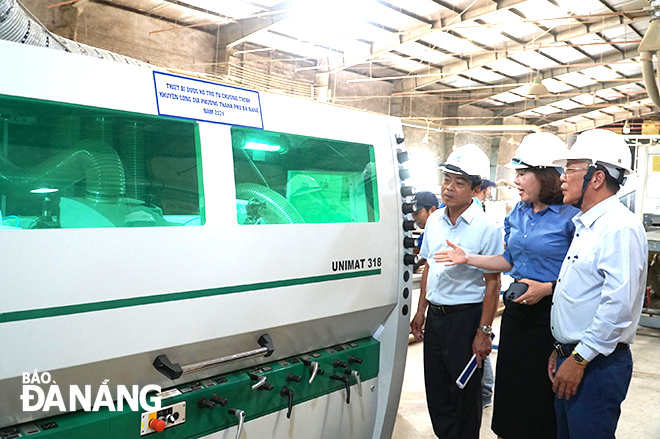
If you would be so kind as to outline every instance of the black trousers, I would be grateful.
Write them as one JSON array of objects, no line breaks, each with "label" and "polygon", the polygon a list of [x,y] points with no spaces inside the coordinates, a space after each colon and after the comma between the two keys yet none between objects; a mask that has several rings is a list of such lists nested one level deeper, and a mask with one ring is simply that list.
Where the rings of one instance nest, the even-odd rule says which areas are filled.
[{"label": "black trousers", "polygon": [[482,413],[481,380],[483,369],[478,368],[463,390],[456,385],[457,379],[472,356],[472,343],[479,325],[482,309],[479,304],[466,310],[444,314],[429,308],[427,315],[424,337],[424,368],[427,403],[434,431],[440,439],[479,439]]}]

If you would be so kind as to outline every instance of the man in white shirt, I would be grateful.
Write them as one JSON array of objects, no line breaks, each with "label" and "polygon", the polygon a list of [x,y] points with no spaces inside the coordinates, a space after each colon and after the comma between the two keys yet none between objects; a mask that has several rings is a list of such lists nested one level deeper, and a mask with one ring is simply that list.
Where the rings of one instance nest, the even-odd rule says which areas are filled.
[{"label": "man in white shirt", "polygon": [[[484,212],[472,199],[480,189],[482,177],[489,174],[489,162],[484,152],[475,145],[465,145],[453,151],[441,168],[445,172],[442,184],[441,195],[445,206],[431,214],[427,221],[420,256],[427,259],[422,277],[420,298],[417,312],[411,323],[412,333],[418,341],[424,339],[424,367],[427,402],[435,434],[444,439],[479,439],[482,410],[480,368],[462,389],[457,386],[456,381],[474,353],[480,367],[491,350],[491,325],[496,311],[500,289],[500,274],[487,272],[477,268],[464,265],[450,267],[434,261],[433,256],[438,251],[448,249],[447,240],[458,243],[470,253],[490,255],[500,254],[503,249],[502,233],[486,216]],[[423,334],[422,329],[426,320],[426,325]]]},{"label": "man in white shirt", "polygon": [[616,194],[626,175],[631,173],[631,153],[623,138],[607,130],[592,130],[581,134],[565,159],[554,163],[565,167],[561,178],[565,204],[575,204],[581,211],[573,220],[576,227],[575,235],[563,264],[556,284],[551,315],[551,329],[556,342],[556,350],[549,359],[548,371],[556,396],[555,403],[558,439],[613,438],[620,413],[620,406],[626,395],[632,374],[632,359],[629,347],[633,340],[640,317],[646,280],[648,247],[645,231],[639,219],[617,200]]}]

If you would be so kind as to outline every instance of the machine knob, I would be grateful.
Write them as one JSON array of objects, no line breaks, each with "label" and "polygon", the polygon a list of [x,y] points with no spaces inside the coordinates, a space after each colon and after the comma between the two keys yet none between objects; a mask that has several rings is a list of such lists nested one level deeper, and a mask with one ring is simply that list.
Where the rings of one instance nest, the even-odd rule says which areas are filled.
[{"label": "machine knob", "polygon": [[211,395],[210,400],[211,401],[223,407],[227,405],[228,401],[227,399],[222,397],[215,393]]},{"label": "machine knob", "polygon": [[363,359],[355,356],[351,354],[348,358],[348,363],[352,363],[361,364],[363,363]]},{"label": "machine knob", "polygon": [[415,225],[415,221],[411,220],[404,220],[403,223],[403,230],[406,231],[411,231],[415,230],[416,226]]},{"label": "machine knob", "polygon": [[409,160],[410,160],[410,155],[408,151],[398,151],[397,154],[397,159],[399,163],[403,163]]},{"label": "machine knob", "polygon": [[293,403],[293,399],[294,391],[290,389],[285,386],[282,388],[280,393],[282,397],[287,397],[288,399],[288,407],[286,416],[288,420],[289,419],[290,419],[292,411]]},{"label": "machine knob", "polygon": [[301,377],[296,375],[291,372],[288,372],[286,376],[286,381],[289,382],[301,382]]},{"label": "machine knob", "polygon": [[178,412],[176,417],[172,414],[168,414],[165,418],[166,423],[169,424],[174,424],[178,418]]},{"label": "machine knob", "polygon": [[336,368],[344,368],[348,367],[348,364],[338,359],[335,359],[333,363],[333,367]]},{"label": "machine knob", "polygon": [[405,180],[410,178],[410,172],[408,169],[402,168],[399,171],[399,175],[401,180]]},{"label": "machine knob", "polygon": [[208,409],[213,409],[216,407],[216,403],[211,401],[204,397],[201,397],[198,401],[198,407],[201,409],[207,408]]},{"label": "machine knob", "polygon": [[164,431],[165,427],[166,427],[166,423],[164,420],[157,418],[153,419],[149,422],[149,428],[159,433],[163,431]]},{"label": "machine knob", "polygon": [[273,384],[265,383],[257,389],[260,391],[264,390],[267,391],[272,391],[274,388]]},{"label": "machine knob", "polygon": [[403,261],[405,265],[413,265],[417,263],[419,258],[418,259],[418,255],[409,254],[405,254],[404,256],[404,260]]},{"label": "machine knob", "polygon": [[410,186],[404,186],[406,185],[402,186],[400,192],[402,197],[406,197],[415,195],[416,194],[416,190],[414,187]]},{"label": "machine knob", "polygon": [[417,210],[417,206],[416,203],[403,203],[402,206],[402,210],[403,214],[410,214],[416,211]]},{"label": "machine knob", "polygon": [[395,139],[397,144],[400,144],[404,142],[405,140],[404,136],[401,134],[395,134]]},{"label": "machine knob", "polygon": [[407,237],[405,237],[403,241],[403,244],[404,248],[413,248],[417,247],[418,242],[417,238]]}]

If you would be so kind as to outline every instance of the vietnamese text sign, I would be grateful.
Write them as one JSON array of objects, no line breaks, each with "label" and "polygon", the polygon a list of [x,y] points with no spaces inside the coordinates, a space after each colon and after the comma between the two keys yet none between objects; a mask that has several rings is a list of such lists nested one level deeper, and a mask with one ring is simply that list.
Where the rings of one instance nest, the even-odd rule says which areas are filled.
[{"label": "vietnamese text sign", "polygon": [[160,115],[248,127],[263,128],[263,123],[258,92],[229,86],[207,81],[158,72],[154,72],[154,79],[158,111]]}]

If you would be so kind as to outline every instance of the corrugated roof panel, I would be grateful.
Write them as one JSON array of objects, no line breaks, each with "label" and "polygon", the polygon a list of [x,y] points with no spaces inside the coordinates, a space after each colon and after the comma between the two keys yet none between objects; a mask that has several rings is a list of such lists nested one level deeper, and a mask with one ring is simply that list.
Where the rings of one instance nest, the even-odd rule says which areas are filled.
[{"label": "corrugated roof panel", "polygon": [[[290,36],[301,41],[307,41],[310,46],[314,44],[331,48],[342,51],[346,51],[355,45],[364,44],[358,42],[353,38],[347,35],[343,35],[330,27],[320,24],[315,26],[309,21],[291,17],[280,21],[268,29],[278,33]],[[275,42],[271,43],[267,38],[276,36],[275,34],[267,31],[264,31],[249,35],[248,40],[255,43],[265,45],[268,47],[277,47]],[[273,41],[281,41],[281,36],[277,35],[279,37]]]},{"label": "corrugated roof panel", "polygon": [[599,81],[604,81],[614,79],[620,79],[622,75],[620,75],[609,68],[605,66],[596,66],[588,68],[581,70],[583,74],[591,78],[593,78]]},{"label": "corrugated roof panel", "polygon": [[532,50],[529,51],[521,52],[513,55],[510,57],[528,66],[532,67],[536,69],[542,69],[557,65],[558,65],[555,61]]},{"label": "corrugated roof panel", "polygon": [[634,31],[627,25],[624,25],[606,29],[600,32],[603,37],[608,40],[625,41],[625,40],[636,41],[640,39],[639,35]]},{"label": "corrugated roof panel", "polygon": [[328,57],[329,51],[320,47],[294,39],[267,32],[258,32],[250,36],[250,41],[263,46],[275,48],[282,51],[304,56],[318,59]]},{"label": "corrugated roof panel", "polygon": [[507,92],[503,92],[505,93],[500,93],[491,97],[494,99],[498,100],[502,102],[508,103],[524,101],[526,99],[525,98],[516,94],[511,93]]},{"label": "corrugated roof panel", "polygon": [[580,115],[578,116],[574,116],[564,119],[566,121],[570,123],[577,124],[579,123],[588,121],[589,120],[585,118]]},{"label": "corrugated roof panel", "polygon": [[568,99],[563,99],[552,104],[556,107],[560,108],[565,111],[577,108],[582,107],[582,105],[573,101],[574,100]]},{"label": "corrugated roof panel", "polygon": [[396,47],[394,50],[405,54],[412,57],[418,58],[426,62],[438,64],[445,62],[452,57],[443,53],[438,50],[435,50],[413,41],[408,42]]},{"label": "corrugated roof panel", "polygon": [[482,20],[490,24],[495,31],[500,32],[504,32],[516,38],[521,38],[541,31],[541,29],[532,23],[524,22],[522,18],[508,10],[501,10],[486,14],[482,18]]},{"label": "corrugated roof panel", "polygon": [[239,18],[248,16],[264,10],[261,8],[257,7],[253,4],[241,1],[228,1],[218,2],[214,0],[187,0],[186,3],[196,7],[216,12],[220,14],[235,18]]},{"label": "corrugated roof panel", "polygon": [[459,38],[446,32],[435,31],[424,36],[424,37],[420,39],[432,45],[439,47],[450,53],[457,54],[468,54],[472,52],[481,51],[482,49],[465,39]]},{"label": "corrugated roof panel", "polygon": [[597,82],[592,80],[586,76],[578,72],[572,72],[560,75],[555,76],[562,81],[579,88],[584,86],[596,84]]},{"label": "corrugated roof panel", "polygon": [[592,56],[597,55],[604,54],[610,52],[614,50],[611,45],[607,44],[602,44],[607,42],[595,34],[589,34],[569,40],[571,44],[581,44],[580,49]]},{"label": "corrugated roof panel", "polygon": [[588,118],[589,119],[595,119],[604,115],[600,110],[596,110],[585,113],[581,116]]},{"label": "corrugated roof panel", "polygon": [[562,111],[564,110],[555,107],[551,105],[545,105],[547,106],[543,106],[534,108],[534,111],[540,114],[545,115],[557,113]]},{"label": "corrugated roof panel", "polygon": [[505,77],[487,69],[481,68],[475,68],[477,69],[472,69],[465,72],[464,74],[469,77],[473,77],[476,80],[493,84],[502,80],[506,78]]},{"label": "corrugated roof panel", "polygon": [[[573,19],[559,20],[555,19],[567,16],[566,12],[544,0],[532,0],[527,2],[521,3],[515,6],[517,10],[524,14],[528,20],[538,21],[542,26],[550,28],[566,25],[578,25],[577,21]],[[549,21],[544,21],[544,19],[554,19]]]},{"label": "corrugated roof panel", "polygon": [[481,86],[481,84],[462,77],[456,75],[443,78],[441,82],[451,87],[458,88],[472,87]]},{"label": "corrugated roof panel", "polygon": [[572,98],[575,101],[583,105],[588,106],[604,102],[604,100],[599,98],[596,96],[591,94],[585,93],[586,94],[579,95]]},{"label": "corrugated roof panel", "polygon": [[639,85],[635,83],[631,83],[627,84],[623,84],[619,86],[616,86],[615,89],[622,92],[646,92],[646,90]]},{"label": "corrugated roof panel", "polygon": [[609,12],[601,2],[597,0],[556,0],[557,4],[562,8],[577,15],[599,14]]},{"label": "corrugated roof panel", "polygon": [[500,33],[492,28],[485,27],[473,21],[466,21],[466,22],[454,28],[454,31],[472,41],[474,41],[484,45],[492,47],[498,44],[511,41]]},{"label": "corrugated roof panel", "polygon": [[642,78],[642,69],[641,64],[636,61],[632,61],[615,64],[610,65],[611,68],[624,76],[631,78],[637,77]]},{"label": "corrugated roof panel", "polygon": [[528,118],[536,118],[540,116],[540,114],[532,110],[529,110],[519,113],[516,114],[517,117]]},{"label": "corrugated roof panel", "polygon": [[516,77],[521,76],[527,74],[533,73],[534,71],[517,63],[508,59],[501,59],[488,64],[487,65],[491,68],[506,75]]},{"label": "corrugated roof panel", "polygon": [[586,57],[581,53],[572,47],[568,47],[564,44],[553,47],[548,47],[541,49],[541,52],[545,53],[555,59],[563,63],[571,63],[577,61],[582,60]]},{"label": "corrugated roof panel", "polygon": [[601,109],[601,111],[610,114],[614,114],[623,112],[627,111],[622,108],[623,107],[617,106],[611,106]]},{"label": "corrugated roof panel", "polygon": [[[416,61],[405,58],[398,55],[394,53],[388,52],[389,53],[384,53],[374,58],[373,61],[376,63],[384,65],[390,68],[393,68],[405,71],[406,72],[412,72],[419,71],[422,66]],[[419,73],[424,73],[423,70]],[[438,80],[440,77],[438,75]]]},{"label": "corrugated roof panel", "polygon": [[[389,0],[388,3],[398,7],[409,11],[413,11],[417,14],[424,17],[429,18],[439,10],[440,8],[438,4],[431,0]],[[275,0],[278,1],[282,0]]]},{"label": "corrugated roof panel", "polygon": [[501,106],[506,105],[502,102],[496,101],[491,99],[488,99],[481,101],[482,102],[489,105],[496,106]]},{"label": "corrugated roof panel", "polygon": [[619,99],[624,97],[625,95],[616,91],[616,90],[610,88],[608,89],[600,90],[596,91],[596,95],[599,97],[608,101],[610,101],[614,99]]},{"label": "corrugated roof panel", "polygon": [[542,84],[547,88],[549,92],[554,93],[559,93],[573,89],[573,87],[563,82],[557,80],[553,78],[549,78],[542,80]]},{"label": "corrugated roof panel", "polygon": [[[368,2],[368,3],[362,11],[366,13],[362,17],[362,19],[385,26],[391,29],[395,29],[399,31],[410,30],[425,25],[425,23],[372,0]],[[350,12],[353,13],[353,9],[349,9]],[[327,4],[325,4],[324,11],[327,7]],[[333,9],[337,6],[333,4]],[[357,0],[359,4],[361,0]]]}]

